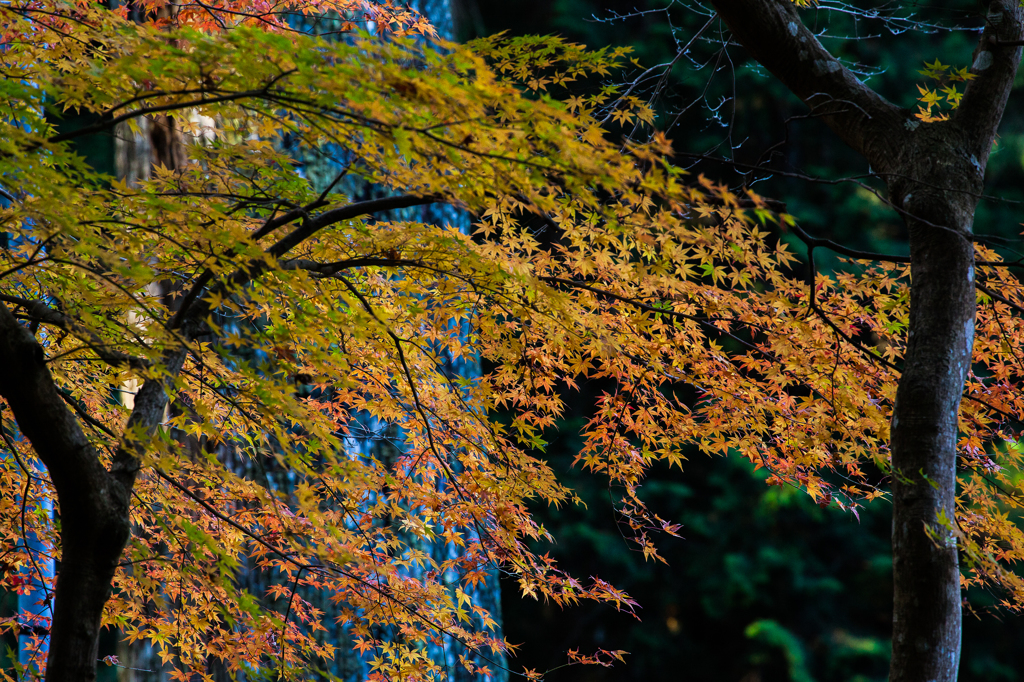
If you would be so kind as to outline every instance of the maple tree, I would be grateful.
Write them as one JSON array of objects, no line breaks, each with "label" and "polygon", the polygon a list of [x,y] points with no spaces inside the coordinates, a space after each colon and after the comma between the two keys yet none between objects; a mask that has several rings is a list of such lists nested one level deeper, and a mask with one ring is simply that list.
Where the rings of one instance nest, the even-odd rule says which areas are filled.
[{"label": "maple tree", "polygon": [[[873,471],[888,472],[904,490],[926,490],[900,460],[899,431],[888,423],[915,359],[905,333],[920,328],[922,277],[899,261],[864,266],[859,272],[807,281],[788,274],[795,258],[774,235],[796,226],[753,192],[740,194],[672,166],[670,142],[623,143],[607,136],[601,121],[652,121],[650,107],[611,88],[574,95],[565,86],[615,69],[624,51],[590,51],[554,38],[488,39],[435,52],[407,39],[362,36],[340,43],[288,32],[259,12],[198,10],[144,25],[84,3],[0,6],[5,38],[0,177],[8,204],[0,215],[0,393],[3,409],[0,513],[6,588],[21,589],[43,555],[58,556],[46,680],[93,680],[102,625],[157,643],[185,680],[217,658],[231,671],[294,678],[335,654],[317,635],[323,615],[307,598],[311,590],[329,594],[378,678],[437,678],[445,672],[423,652],[428,643],[455,636],[473,650],[501,652],[508,648],[467,594],[494,564],[516,576],[524,594],[565,604],[588,598],[632,609],[630,598],[597,578],[583,581],[563,573],[529,541],[548,537],[527,506],[575,502],[542,458],[545,433],[563,410],[563,393],[587,378],[608,382],[576,461],[608,479],[620,495],[617,511],[643,556],[657,559],[652,533],[677,529],[647,510],[638,491],[648,465],[657,460],[680,466],[685,448],[738,453],[772,472],[770,484],[799,486],[820,503],[851,509],[887,493]],[[974,332],[974,371],[965,364],[948,404],[967,390],[959,415],[960,498],[953,505],[953,463],[917,473],[945,496],[915,545],[948,558],[954,536],[966,560],[964,581],[1004,587],[1008,605],[1020,606],[1024,587],[1011,568],[1024,548],[1010,512],[1017,500],[1021,286],[996,253],[978,247],[981,300]],[[133,187],[94,172],[70,143],[156,113],[216,120],[216,134],[188,145],[189,162]],[[326,188],[313,188],[277,142],[284,133],[313,149],[343,149],[347,165]],[[385,211],[444,202],[479,215],[475,235],[387,216]],[[354,430],[366,415],[402,431],[404,448],[387,459],[352,451]],[[267,594],[249,594],[233,577],[243,559],[273,578]],[[353,201],[337,191],[348,174],[387,190],[379,198]],[[488,363],[480,378],[452,377],[445,360],[467,356]],[[778,5],[764,35],[791,38],[786,6]],[[873,140],[847,110],[828,110],[847,134]],[[460,548],[459,556],[438,562],[422,548],[438,538]],[[994,70],[971,80],[958,112],[984,110],[971,103]],[[93,121],[75,130],[56,128],[53,117],[81,110]],[[974,286],[957,307],[924,310],[973,316]],[[225,464],[224,451],[255,463],[250,476]],[[820,77],[852,87],[841,69],[826,69]],[[573,660],[606,663],[622,654],[600,652]],[[268,470],[289,478],[287,494],[272,483]],[[965,324],[950,338],[967,353]],[[942,257],[968,257],[944,243]]]}]

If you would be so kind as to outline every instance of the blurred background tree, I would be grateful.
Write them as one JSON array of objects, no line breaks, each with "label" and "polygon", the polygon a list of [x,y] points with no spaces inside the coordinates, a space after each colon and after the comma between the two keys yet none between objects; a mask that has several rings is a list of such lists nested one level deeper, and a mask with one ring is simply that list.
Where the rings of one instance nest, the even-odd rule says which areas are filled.
[{"label": "blurred background tree", "polygon": [[[665,538],[662,546],[669,566],[644,561],[618,533],[608,490],[600,482],[570,466],[579,444],[572,439],[598,390],[592,386],[569,397],[575,412],[549,437],[554,465],[585,500],[588,508],[536,509],[557,540],[550,553],[575,575],[598,575],[630,593],[644,608],[640,621],[591,605],[568,611],[520,598],[514,584],[506,584],[502,601],[507,639],[523,645],[512,664],[545,672],[561,665],[569,648],[622,648],[631,652],[627,666],[560,668],[549,673],[548,680],[623,680],[862,681],[886,679],[891,636],[892,590],[889,502],[881,499],[855,517],[834,508],[821,509],[800,492],[764,485],[765,475],[741,460],[711,461],[695,452],[682,471],[661,469],[645,484],[647,498],[658,515],[683,524],[682,539]],[[636,58],[637,93],[656,97],[657,125],[674,141],[680,163],[719,181],[752,187],[764,196],[780,199],[807,231],[856,249],[906,255],[908,239],[900,217],[885,204],[883,184],[870,179],[863,160],[834,138],[784,87],[749,58],[736,43],[722,47],[729,34],[707,6],[668,0],[524,0],[514,3],[461,0],[458,24],[462,39],[504,31],[517,35],[557,33],[590,46],[630,45]],[[876,7],[870,3],[818,3],[804,21],[830,26],[825,46],[891,102],[913,109],[919,102],[925,60],[951,62],[954,68],[967,66],[982,22],[983,4],[959,0],[940,4],[906,2]],[[973,591],[967,595],[960,680],[1024,680],[1024,620],[995,608],[996,596]],[[1011,247],[1020,233],[1024,180],[1024,134],[1004,132],[989,162],[988,191],[1001,200],[982,200],[976,215],[975,233],[993,236],[993,243]],[[1017,89],[1006,110],[1003,131],[1022,131],[1021,89]],[[832,255],[816,252],[819,272],[849,267]],[[807,250],[791,233],[780,235],[799,254]]]}]

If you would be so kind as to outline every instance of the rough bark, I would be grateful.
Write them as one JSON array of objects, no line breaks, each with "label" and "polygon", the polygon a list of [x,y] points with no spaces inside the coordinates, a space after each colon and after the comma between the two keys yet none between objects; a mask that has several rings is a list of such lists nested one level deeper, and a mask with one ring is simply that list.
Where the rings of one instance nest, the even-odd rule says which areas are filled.
[{"label": "rough bark", "polygon": [[910,176],[923,182],[902,181],[890,183],[903,208],[910,233],[911,257],[911,299],[908,341],[892,419],[894,628],[890,680],[956,680],[961,638],[961,607],[957,550],[951,527],[955,514],[957,426],[960,401],[971,356],[975,309],[973,273],[974,254],[970,237],[975,201],[972,194],[934,190],[951,180],[975,193],[981,185],[977,171],[963,160],[948,174],[941,172],[947,164],[930,162],[934,159],[956,159],[951,125],[935,125],[915,132],[916,147],[909,160]]},{"label": "rough bark", "polygon": [[985,167],[1021,56],[1022,15],[1014,1],[992,2],[971,70],[977,77],[967,87],[960,107],[948,122],[924,123],[880,97],[840,64],[801,23],[796,7],[784,0],[715,0],[714,5],[740,44],[814,111],[850,147],[861,154],[887,183],[891,202],[908,226],[911,251],[911,303],[907,347],[892,420],[894,607],[891,682],[952,682],[957,678],[961,632],[961,602],[956,540],[952,530],[955,509],[958,412],[966,376],[970,368],[975,310],[972,229],[975,206],[982,189]]}]

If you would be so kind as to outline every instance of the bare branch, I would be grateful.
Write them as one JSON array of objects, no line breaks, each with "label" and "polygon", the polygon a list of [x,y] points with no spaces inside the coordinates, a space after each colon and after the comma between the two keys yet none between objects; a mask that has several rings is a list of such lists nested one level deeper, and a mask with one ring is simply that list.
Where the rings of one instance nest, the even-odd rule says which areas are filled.
[{"label": "bare branch", "polygon": [[811,107],[844,142],[867,158],[874,168],[885,171],[892,151],[886,139],[902,132],[910,114],[885,100],[862,82],[823,47],[813,33],[804,26],[792,2],[776,0],[715,0],[712,4],[746,50],[806,104]]}]

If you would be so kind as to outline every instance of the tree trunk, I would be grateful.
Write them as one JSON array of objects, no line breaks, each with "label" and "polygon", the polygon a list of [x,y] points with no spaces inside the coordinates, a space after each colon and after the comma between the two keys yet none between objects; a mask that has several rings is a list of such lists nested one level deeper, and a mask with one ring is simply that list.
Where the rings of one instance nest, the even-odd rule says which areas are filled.
[{"label": "tree trunk", "polygon": [[27,438],[49,471],[60,505],[62,555],[54,599],[54,615],[50,636],[50,651],[47,666],[46,682],[89,682],[95,679],[100,621],[116,566],[129,535],[129,497],[131,478],[110,473],[101,465],[99,456],[59,394],[44,361],[43,350],[30,332],[20,325],[4,304],[0,303],[0,379],[0,391],[13,412],[22,435]]},{"label": "tree trunk", "polygon": [[1022,12],[1013,0],[992,2],[971,70],[976,79],[969,81],[960,106],[949,121],[924,123],[880,97],[841,65],[802,24],[795,6],[785,0],[716,0],[713,4],[743,47],[816,113],[887,182],[891,202],[908,226],[911,249],[911,300],[907,347],[892,420],[894,610],[891,682],[952,682],[957,678],[961,633],[961,603],[956,540],[954,536],[958,418],[960,401],[971,362],[975,308],[972,226],[977,197],[981,194],[985,167],[1021,56]]},{"label": "tree trunk", "polygon": [[[964,383],[970,367],[976,299],[973,276],[974,253],[971,235],[974,207],[982,185],[980,173],[958,154],[951,143],[957,136],[950,123],[937,123],[917,131],[909,175],[921,183],[900,179],[889,183],[891,197],[906,213],[911,249],[911,297],[908,341],[892,419],[894,621],[890,680],[956,680],[959,660],[961,635],[961,603],[956,539],[952,531],[955,515],[957,439],[957,420]],[[933,187],[963,187],[963,192],[944,192]]]}]

